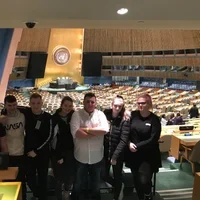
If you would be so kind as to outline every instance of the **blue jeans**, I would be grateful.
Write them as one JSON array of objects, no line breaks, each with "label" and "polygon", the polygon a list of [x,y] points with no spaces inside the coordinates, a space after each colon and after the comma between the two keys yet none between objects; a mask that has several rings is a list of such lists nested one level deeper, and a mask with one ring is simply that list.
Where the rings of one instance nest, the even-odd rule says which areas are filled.
[{"label": "blue jeans", "polygon": [[[100,175],[102,164],[102,162],[101,161],[97,163],[93,164],[84,164],[77,161],[76,162],[76,175],[75,182],[73,186],[72,195],[72,200],[79,200],[82,192],[82,189],[85,188],[85,184],[88,183],[86,180],[88,180],[89,177],[89,181],[91,184],[91,199],[98,200],[102,199],[101,198],[100,193]],[[88,189],[88,184],[87,184],[86,189]]]}]

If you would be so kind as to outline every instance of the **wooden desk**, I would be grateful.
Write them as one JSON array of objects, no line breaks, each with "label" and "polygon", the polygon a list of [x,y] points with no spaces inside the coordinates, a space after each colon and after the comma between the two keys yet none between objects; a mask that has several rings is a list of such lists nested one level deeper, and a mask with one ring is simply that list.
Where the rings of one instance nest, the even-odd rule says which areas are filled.
[{"label": "wooden desk", "polygon": [[22,195],[21,182],[1,182],[0,185],[0,194],[3,194],[2,199],[3,200],[22,200]]},{"label": "wooden desk", "polygon": [[181,135],[182,136],[178,135],[176,137],[180,140],[180,144],[191,147],[195,146],[196,144],[200,139],[200,135],[185,136]]},{"label": "wooden desk", "polygon": [[4,180],[15,180],[17,177],[18,171],[18,167],[10,167],[6,170],[0,170],[0,182]]},{"label": "wooden desk", "polygon": [[196,173],[195,175],[194,182],[193,191],[192,200],[199,200],[200,198],[200,173]]},{"label": "wooden desk", "polygon": [[186,130],[182,131],[178,130],[174,130],[173,133],[178,134],[183,134],[184,136],[184,133],[188,133],[188,132],[192,134],[196,134],[199,135],[200,133],[200,129],[199,128],[194,130],[190,130],[186,131],[188,130],[184,131]]},{"label": "wooden desk", "polygon": [[172,135],[171,142],[170,155],[177,159],[178,161],[179,157],[179,152],[180,146],[181,144],[186,146],[189,147],[194,147],[196,144],[200,139],[200,135],[196,135],[188,136],[180,135],[174,134],[176,135]]}]

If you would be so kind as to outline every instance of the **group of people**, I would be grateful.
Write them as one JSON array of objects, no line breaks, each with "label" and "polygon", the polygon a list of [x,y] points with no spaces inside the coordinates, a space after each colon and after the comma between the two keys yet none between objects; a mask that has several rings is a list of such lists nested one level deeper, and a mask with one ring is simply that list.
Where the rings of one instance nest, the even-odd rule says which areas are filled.
[{"label": "group of people", "polygon": [[[185,124],[183,119],[180,113],[178,112],[176,115],[176,117],[174,113],[171,113],[168,120],[166,119],[166,115],[164,114],[162,114],[161,119],[161,125],[165,126],[168,125],[180,125]],[[190,108],[188,112],[189,112],[189,117],[192,118],[198,118],[199,116],[199,111],[195,103],[194,103],[192,107]]]},{"label": "group of people", "polygon": [[184,124],[183,118],[182,117],[180,113],[177,113],[175,117],[175,114],[174,113],[170,114],[169,118],[167,121],[166,116],[164,113],[161,117],[161,125],[165,126],[168,125],[180,125]]},{"label": "group of people", "polygon": [[[96,97],[94,93],[86,93],[83,102],[84,108],[76,111],[73,108],[73,100],[67,96],[62,99],[60,107],[53,116],[47,113],[42,110],[42,98],[39,94],[35,93],[30,96],[30,108],[21,108],[17,107],[17,101],[15,97],[11,95],[6,96],[4,101],[5,107],[0,118],[0,137],[1,151],[9,152],[10,162],[10,166],[15,166],[19,167],[19,171],[17,179],[22,182],[23,200],[26,200],[26,182],[32,191],[34,196],[41,200],[45,200],[47,195],[47,179],[49,164],[50,160],[56,184],[55,188],[57,200],[61,200],[63,195],[66,199],[79,200],[81,196],[83,188],[88,189],[88,182],[92,183],[90,189],[88,199],[100,200],[100,185],[101,179],[111,184],[114,189],[113,200],[119,200],[123,199],[123,192],[124,184],[122,181],[123,164],[130,168],[133,176],[134,184],[139,200],[152,200],[152,184],[151,180],[154,172],[157,172],[161,164],[161,160],[159,148],[159,141],[161,130],[161,124],[159,119],[152,111],[152,102],[151,98],[147,93],[137,98],[138,109],[129,113],[125,108],[124,100],[122,96],[117,96],[113,99],[111,109],[107,109],[103,112],[96,109],[97,101]],[[110,173],[111,166],[113,170],[112,177]],[[64,184],[64,193],[62,193],[63,187]],[[71,196],[69,192],[72,188]]]}]

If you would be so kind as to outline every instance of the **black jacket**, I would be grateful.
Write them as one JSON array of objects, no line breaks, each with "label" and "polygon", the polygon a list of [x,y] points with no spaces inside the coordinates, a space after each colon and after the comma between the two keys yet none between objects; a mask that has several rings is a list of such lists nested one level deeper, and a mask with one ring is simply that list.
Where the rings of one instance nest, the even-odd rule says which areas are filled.
[{"label": "black jacket", "polygon": [[129,136],[129,121],[123,120],[123,113],[120,113],[117,118],[112,118],[112,109],[108,109],[104,111],[104,112],[110,124],[110,130],[104,137],[104,153],[106,158],[109,159],[117,160],[118,159],[123,159],[123,154],[124,150],[127,145],[128,140]]},{"label": "black jacket", "polygon": [[52,135],[52,116],[48,113],[43,111],[40,115],[34,115],[29,107],[24,109],[20,109],[21,112],[24,113],[25,117],[25,153],[26,153],[33,150],[37,153],[35,154],[42,153],[48,153],[49,151],[49,145]]},{"label": "black jacket", "polygon": [[197,107],[195,106],[194,106],[189,110],[190,118],[198,118],[199,116],[199,112]]},{"label": "black jacket", "polygon": [[63,158],[63,156],[67,156],[67,153],[70,152],[70,153],[73,152],[74,147],[73,138],[71,134],[70,127],[70,123],[72,115],[74,111],[71,111],[67,116],[67,121],[65,122],[61,117],[59,114],[59,108],[53,116],[52,115],[53,126],[53,130],[52,147],[56,154],[56,158],[59,160]]},{"label": "black jacket", "polygon": [[135,144],[137,148],[137,152],[130,152],[130,150],[129,149],[126,155],[126,157],[127,165],[133,168],[138,168],[142,162],[146,162],[150,164],[153,170],[157,172],[159,167],[161,167],[161,157],[159,147],[159,140],[161,132],[161,124],[159,118],[153,113],[152,113],[147,117],[145,117],[145,118],[141,116],[139,111],[134,111],[131,113],[130,126],[130,142],[131,142]]}]

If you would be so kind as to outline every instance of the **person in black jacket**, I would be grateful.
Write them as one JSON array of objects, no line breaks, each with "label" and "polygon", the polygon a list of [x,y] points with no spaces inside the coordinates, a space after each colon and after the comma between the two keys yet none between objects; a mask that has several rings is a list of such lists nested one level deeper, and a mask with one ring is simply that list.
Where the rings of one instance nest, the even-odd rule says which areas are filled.
[{"label": "person in black jacket", "polygon": [[161,124],[159,118],[149,110],[152,109],[152,102],[151,97],[147,94],[140,96],[137,100],[138,110],[131,113],[130,124],[130,133],[129,152],[127,152],[127,166],[130,167],[133,175],[134,183],[136,190],[138,196],[140,200],[152,200],[151,187],[152,189],[152,181],[151,181],[153,173],[158,171],[161,166],[161,159],[158,140],[159,140],[161,131]]},{"label": "person in black jacket", "polygon": [[65,191],[64,190],[63,196],[64,200],[69,198],[69,189],[71,188],[74,176],[75,161],[74,158],[74,145],[73,140],[70,129],[70,123],[73,112],[74,114],[73,105],[73,101],[70,97],[66,96],[62,99],[60,108],[55,113],[52,118],[53,124],[53,129],[54,133],[51,145],[52,151],[52,163],[54,175],[56,182],[56,194],[57,200],[62,200],[62,183],[64,183],[64,187]]},{"label": "person in black jacket", "polygon": [[[27,181],[28,185],[32,191],[34,196],[41,200],[46,200],[47,193],[47,180],[49,160],[49,145],[52,134],[52,123],[51,116],[49,113],[42,111],[42,96],[36,93],[33,93],[30,97],[30,105],[31,109],[27,108],[21,111],[25,116],[25,153],[26,157],[27,177]],[[36,179],[36,178],[38,176],[38,185]]]},{"label": "person in black jacket", "polygon": [[0,152],[8,152],[8,149],[6,139],[6,135],[5,126],[4,128],[3,123],[2,125],[0,120]]},{"label": "person in black jacket", "polygon": [[199,116],[199,112],[198,108],[197,108],[195,103],[194,102],[193,107],[191,107],[189,111],[190,117],[191,118],[198,118]]},{"label": "person in black jacket", "polygon": [[[104,113],[105,114],[110,125],[110,129],[108,133],[104,136],[104,165],[105,163],[104,170],[103,179],[107,182],[114,186],[114,200],[121,200],[123,197],[123,191],[124,185],[122,182],[122,178],[123,158],[124,148],[126,147],[129,134],[129,123],[126,119],[125,121],[125,116],[128,112],[125,112],[124,103],[123,97],[119,96],[117,96],[117,97],[113,99],[112,105],[112,109],[105,110]],[[109,173],[111,165],[112,165],[113,171],[113,179],[109,174]]]}]

